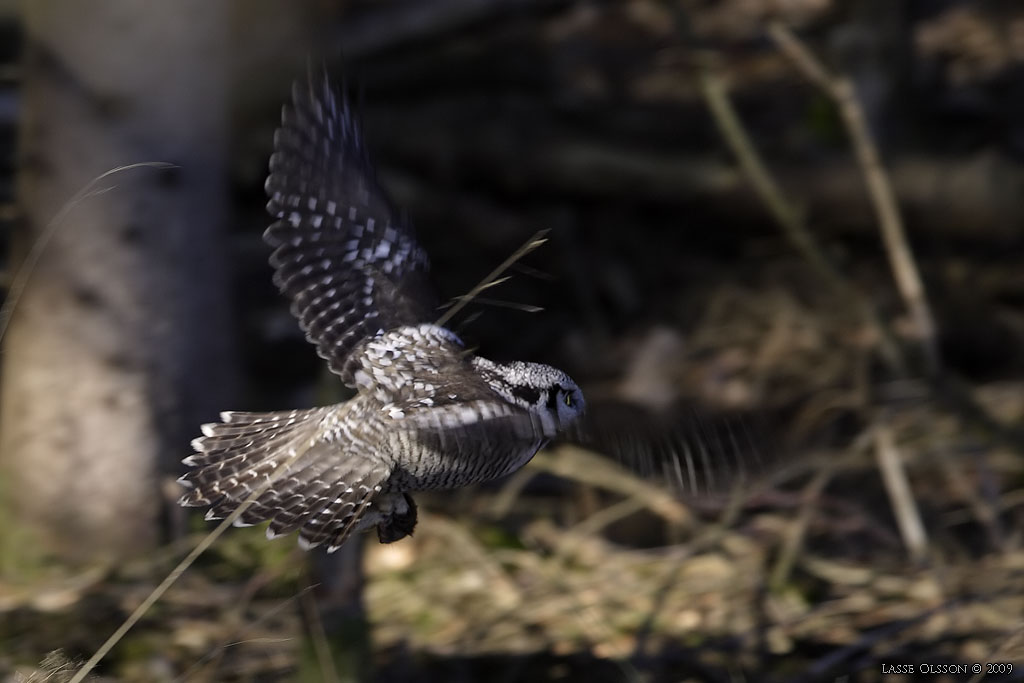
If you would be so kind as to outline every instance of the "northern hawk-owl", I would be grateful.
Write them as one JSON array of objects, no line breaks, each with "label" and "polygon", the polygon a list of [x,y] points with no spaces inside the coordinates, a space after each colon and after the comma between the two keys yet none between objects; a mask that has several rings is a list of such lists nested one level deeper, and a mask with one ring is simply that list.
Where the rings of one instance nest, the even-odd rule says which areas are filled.
[{"label": "northern hawk-owl", "polygon": [[417,510],[410,491],[454,488],[507,475],[526,464],[543,445],[575,423],[585,408],[580,388],[564,372],[546,365],[522,362],[500,364],[472,354],[455,333],[434,323],[439,305],[427,281],[428,259],[404,216],[397,212],[378,183],[353,112],[343,92],[335,91],[325,75],[319,82],[293,86],[292,103],[284,107],[281,127],[276,131],[266,186],[269,213],[276,219],[263,236],[273,250],[274,283],[291,299],[291,310],[329,368],[357,393],[347,402],[320,408],[268,413],[224,412],[219,423],[203,425],[203,435],[191,443],[196,452],[183,461],[192,468],[179,481],[190,490],[178,501],[184,506],[210,506],[206,519],[220,519],[231,513],[290,458],[291,464],[235,522],[242,526],[269,520],[268,538],[298,530],[302,546],[337,548],[354,532],[376,526],[380,542],[393,542],[413,532]]}]

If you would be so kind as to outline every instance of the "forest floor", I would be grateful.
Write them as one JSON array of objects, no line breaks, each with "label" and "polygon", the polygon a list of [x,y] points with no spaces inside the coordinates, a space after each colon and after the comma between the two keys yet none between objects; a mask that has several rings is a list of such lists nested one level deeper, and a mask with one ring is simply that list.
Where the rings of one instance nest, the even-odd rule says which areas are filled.
[{"label": "forest floor", "polygon": [[[990,680],[1021,680],[1021,672],[991,673],[988,664],[1024,662],[1024,553],[1020,529],[1022,460],[1010,442],[933,396],[923,382],[891,382],[874,389],[885,406],[858,404],[856,385],[846,393],[815,388],[857,373],[857,354],[836,353],[836,339],[850,339],[850,319],[824,297],[800,297],[764,283],[799,267],[789,258],[767,263],[749,287],[708,292],[706,313],[688,336],[684,374],[704,386],[723,364],[762,372],[758,384],[817,398],[777,419],[764,467],[735,490],[677,497],[656,482],[637,478],[606,459],[569,445],[543,452],[524,471],[495,487],[421,497],[421,520],[413,538],[386,547],[365,539],[365,603],[368,631],[358,637],[378,681],[447,680],[756,681],[891,680],[884,667],[915,665],[915,680],[962,681],[987,679],[949,666],[980,664]],[[101,667],[107,681],[294,681],[299,670],[315,673],[301,680],[332,680],[325,666],[348,670],[344,661],[316,656],[317,629],[309,629],[312,596],[306,555],[287,540],[268,543],[259,529],[233,529],[154,607]],[[22,587],[0,585],[0,680],[25,680],[13,672],[57,649],[79,661],[88,656],[208,529],[197,517],[188,535],[139,562]],[[971,383],[973,399],[1007,426],[1019,420],[1024,404],[1024,386],[1013,381]],[[910,485],[904,494],[886,492],[885,449],[895,455]],[[755,376],[738,370],[725,381],[732,393]],[[920,519],[924,537],[900,527]],[[652,343],[632,343],[633,354],[649,353]]]}]

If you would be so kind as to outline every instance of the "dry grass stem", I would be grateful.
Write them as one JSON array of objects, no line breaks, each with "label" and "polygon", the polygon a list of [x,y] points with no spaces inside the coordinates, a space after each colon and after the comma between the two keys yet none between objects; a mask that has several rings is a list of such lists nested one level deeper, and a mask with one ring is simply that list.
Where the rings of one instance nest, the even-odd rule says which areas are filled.
[{"label": "dry grass stem", "polygon": [[802,501],[799,513],[795,519],[790,522],[784,534],[781,548],[768,580],[769,588],[777,592],[788,582],[792,569],[801,551],[809,523],[816,510],[820,495],[833,477],[834,468],[826,463],[815,474],[802,492]]},{"label": "dry grass stem", "polygon": [[525,256],[541,246],[547,241],[546,235],[549,230],[540,230],[523,245],[492,271],[477,285],[468,293],[457,298],[457,303],[449,308],[437,321],[436,325],[443,326],[482,292],[489,288],[501,283],[507,279],[502,277],[503,273]]},{"label": "dry grass stem", "polygon": [[[975,487],[971,485],[972,481],[961,461],[949,454],[942,444],[938,444],[935,450],[935,457],[942,471],[950,490],[965,502],[964,516],[977,522],[985,531],[992,546],[1001,550],[1007,550],[1006,536],[1000,517],[1000,512],[1004,507],[1007,496],[996,493],[991,497],[987,497]],[[989,469],[980,457],[983,471]]]},{"label": "dry grass stem", "polygon": [[293,454],[284,460],[280,466],[260,485],[209,533],[194,548],[160,583],[125,620],[73,677],[69,683],[81,683],[88,674],[131,629],[201,555],[265,492],[306,452],[295,443],[284,445],[293,449]]},{"label": "dry grass stem", "polygon": [[777,21],[769,24],[768,33],[782,52],[800,72],[834,101],[847,130],[876,215],[898,289],[909,311],[922,344],[929,372],[934,375],[939,372],[939,357],[937,348],[935,324],[916,262],[908,242],[896,200],[852,83],[848,78],[832,75],[799,39],[783,24]]},{"label": "dry grass stem", "polygon": [[509,477],[489,506],[489,515],[497,519],[506,517],[525,488],[536,475],[535,469],[528,467],[524,467]]},{"label": "dry grass stem", "polygon": [[140,162],[111,169],[92,179],[68,201],[45,227],[33,244],[25,258],[11,278],[9,290],[0,312],[0,342],[4,338],[14,311],[33,272],[40,258],[59,228],[63,225],[73,209],[88,198],[101,195],[113,190],[117,186],[97,187],[99,183],[114,175],[141,168],[167,169],[177,167],[169,162]]},{"label": "dry grass stem", "polygon": [[583,541],[600,533],[603,529],[612,524],[642,510],[646,509],[647,505],[643,500],[637,497],[630,497],[601,509],[575,525],[569,530],[562,545],[559,549],[558,554],[564,557],[572,554],[573,550]]},{"label": "dry grass stem", "polygon": [[308,626],[310,640],[319,666],[320,678],[324,683],[339,683],[338,671],[332,655],[325,628],[318,609],[313,597],[312,584],[309,590],[303,591],[300,597],[300,604]]},{"label": "dry grass stem", "polygon": [[789,242],[829,285],[852,302],[862,313],[866,321],[878,333],[881,351],[887,363],[898,370],[903,370],[905,365],[902,356],[890,330],[881,318],[872,302],[860,293],[831,263],[820,248],[805,223],[804,212],[788,199],[766,167],[729,100],[726,86],[722,79],[708,67],[701,70],[701,91],[720,133],[739,163],[743,172]]},{"label": "dry grass stem", "polygon": [[909,484],[902,459],[896,445],[891,428],[883,422],[875,427],[875,454],[882,477],[904,543],[913,561],[920,561],[924,559],[927,549],[927,537],[918,508]]},{"label": "dry grass stem", "polygon": [[568,479],[598,487],[644,501],[646,508],[673,524],[684,526],[692,525],[694,520],[689,510],[665,490],[634,475],[604,458],[577,447],[565,445],[559,448],[556,453],[538,453],[531,461],[531,467],[538,468]]}]

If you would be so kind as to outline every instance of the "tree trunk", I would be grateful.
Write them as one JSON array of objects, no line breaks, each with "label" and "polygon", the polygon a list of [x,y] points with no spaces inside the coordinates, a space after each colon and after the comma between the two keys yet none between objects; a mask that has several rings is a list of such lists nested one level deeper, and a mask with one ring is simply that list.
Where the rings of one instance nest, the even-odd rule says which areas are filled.
[{"label": "tree trunk", "polygon": [[17,234],[12,264],[17,264],[64,204],[91,179],[118,165],[149,161],[173,162],[175,170],[136,169],[114,175],[98,185],[114,189],[76,204],[47,246],[15,311],[4,349],[0,422],[0,489],[15,524],[32,535],[7,549],[22,553],[40,550],[74,562],[104,562],[141,551],[156,542],[160,504],[158,476],[186,455],[198,422],[212,418],[227,392],[226,282],[222,244],[225,197],[225,60],[226,14],[221,3],[192,0],[158,4],[116,0],[96,4],[36,0],[25,4],[26,40],[18,197],[24,219]]}]

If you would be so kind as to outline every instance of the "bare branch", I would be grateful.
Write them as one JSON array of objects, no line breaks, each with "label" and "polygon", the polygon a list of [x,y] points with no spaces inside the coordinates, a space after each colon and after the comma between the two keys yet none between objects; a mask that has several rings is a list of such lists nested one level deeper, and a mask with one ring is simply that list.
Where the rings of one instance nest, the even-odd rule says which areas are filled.
[{"label": "bare branch", "polygon": [[729,100],[725,85],[720,78],[709,69],[704,69],[701,74],[701,88],[716,125],[735,156],[758,196],[776,221],[791,244],[832,288],[841,294],[850,298],[854,305],[861,310],[868,323],[878,332],[881,352],[890,366],[902,370],[905,364],[891,331],[881,318],[872,302],[855,289],[852,285],[827,259],[804,222],[804,212],[786,197],[767,169]]},{"label": "bare branch", "polygon": [[772,22],[767,31],[779,48],[800,72],[833,100],[846,127],[872,203],[875,211],[898,289],[909,311],[922,344],[929,372],[934,375],[938,373],[939,362],[934,321],[916,263],[908,242],[896,200],[852,83],[848,78],[832,75],[799,39],[781,22]]}]

